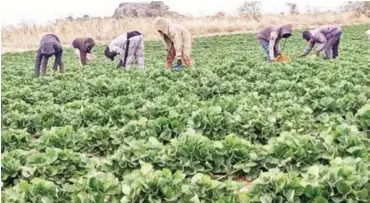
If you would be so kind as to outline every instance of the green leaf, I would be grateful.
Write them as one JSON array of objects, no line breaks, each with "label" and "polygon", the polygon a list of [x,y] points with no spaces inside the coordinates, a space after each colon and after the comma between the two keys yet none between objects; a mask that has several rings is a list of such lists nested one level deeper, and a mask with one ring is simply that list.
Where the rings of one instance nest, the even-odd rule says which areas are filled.
[{"label": "green leaf", "polygon": [[44,183],[46,181],[40,178],[33,178],[31,181],[31,183],[35,185]]},{"label": "green leaf", "polygon": [[187,194],[191,194],[190,186],[188,185],[181,185],[181,189],[182,193]]},{"label": "green leaf", "polygon": [[286,199],[290,202],[292,202],[294,199],[295,194],[295,190],[290,189],[290,190],[287,191],[285,195],[284,195]]},{"label": "green leaf", "polygon": [[120,203],[131,203],[132,202],[129,198],[125,196],[126,197],[123,197],[120,201]]},{"label": "green leaf", "polygon": [[264,194],[264,195],[260,197],[260,199],[261,203],[272,203],[272,196],[269,194]]},{"label": "green leaf", "polygon": [[250,202],[250,199],[248,195],[246,195],[248,194],[244,192],[244,193],[239,192],[237,195],[238,195],[239,202],[245,203],[243,202],[247,203],[245,202]]},{"label": "green leaf", "polygon": [[173,184],[177,184],[182,182],[184,179],[185,177],[186,176],[179,171],[176,171],[174,175],[173,176]]},{"label": "green leaf", "polygon": [[146,175],[148,174],[153,170],[153,166],[151,164],[147,163],[143,163],[141,166],[141,167],[140,171],[144,174],[142,175]]},{"label": "green leaf", "polygon": [[337,183],[336,187],[339,192],[340,193],[344,195],[350,192],[351,190],[351,186],[345,182],[343,181],[341,181]]},{"label": "green leaf", "polygon": [[161,143],[154,137],[149,137],[148,142],[153,146],[161,146]]},{"label": "green leaf", "polygon": [[316,177],[320,176],[319,175],[319,167],[317,165],[313,165],[315,166],[311,166],[308,170],[308,173],[313,176]]},{"label": "green leaf", "polygon": [[41,197],[41,202],[44,203],[53,203],[54,201],[46,197]]},{"label": "green leaf", "polygon": [[313,203],[328,203],[328,202],[324,197],[320,196],[316,198],[315,199]]},{"label": "green leaf", "polygon": [[190,202],[197,203],[201,203],[199,199],[198,195],[193,196],[190,200]]},{"label": "green leaf", "polygon": [[122,191],[125,195],[129,195],[130,194],[130,190],[131,190],[130,186],[126,184],[123,184],[122,187]]},{"label": "green leaf", "polygon": [[201,165],[195,165],[194,167],[197,172],[203,172],[205,170],[203,166]]},{"label": "green leaf", "polygon": [[315,192],[313,187],[311,185],[307,185],[304,192],[307,197],[309,198],[313,198],[315,196]]},{"label": "green leaf", "polygon": [[346,199],[344,197],[339,194],[336,194],[336,195],[329,198],[335,203],[341,203]]},{"label": "green leaf", "polygon": [[30,186],[26,181],[22,180],[21,180],[19,184],[19,187],[20,191],[24,192],[28,192],[30,188]]},{"label": "green leaf", "polygon": [[360,190],[358,193],[358,198],[361,200],[366,200],[368,197],[368,190],[364,188],[365,189]]}]

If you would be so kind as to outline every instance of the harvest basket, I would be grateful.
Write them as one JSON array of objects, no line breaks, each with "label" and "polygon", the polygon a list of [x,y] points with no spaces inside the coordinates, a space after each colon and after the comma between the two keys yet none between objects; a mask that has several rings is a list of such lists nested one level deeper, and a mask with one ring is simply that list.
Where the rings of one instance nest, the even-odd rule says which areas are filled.
[{"label": "harvest basket", "polygon": [[275,58],[276,62],[291,62],[291,61],[290,57],[289,57],[285,55],[281,54],[279,55]]}]

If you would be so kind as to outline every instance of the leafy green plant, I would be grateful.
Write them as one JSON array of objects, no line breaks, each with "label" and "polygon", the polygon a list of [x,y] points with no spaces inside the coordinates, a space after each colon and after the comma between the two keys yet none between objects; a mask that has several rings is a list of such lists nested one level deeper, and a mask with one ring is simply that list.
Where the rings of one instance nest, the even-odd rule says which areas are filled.
[{"label": "leafy green plant", "polygon": [[267,158],[267,168],[279,168],[284,171],[288,171],[299,172],[306,167],[312,164],[320,162],[321,156],[326,150],[320,146],[320,140],[310,135],[300,135],[293,131],[294,132],[284,132],[278,137],[270,139],[269,144],[265,146],[268,153]]},{"label": "leafy green plant", "polygon": [[29,179],[33,177],[38,177],[53,181],[56,185],[61,185],[66,182],[69,182],[70,178],[78,177],[84,174],[94,168],[97,163],[96,160],[91,159],[86,156],[82,154],[75,153],[69,150],[63,150],[56,148],[48,148],[44,153],[40,153],[33,155],[29,156],[25,165],[22,169],[23,171],[22,175],[24,179]]},{"label": "leafy green plant", "polygon": [[2,134],[1,135],[1,152],[4,153],[5,151],[9,151],[17,149],[22,149],[26,150],[30,149],[32,143],[31,142],[31,135],[29,135],[26,131],[22,130],[8,129],[10,130],[4,130]]},{"label": "leafy green plant", "polygon": [[120,202],[135,202],[139,201],[158,202],[208,202],[214,200],[217,202],[236,202],[236,197],[232,190],[238,189],[238,184],[229,182],[223,183],[213,180],[208,176],[201,174],[197,174],[190,180],[185,178],[185,175],[178,171],[174,173],[167,169],[159,170],[157,171],[153,169],[152,165],[146,163],[142,163],[141,169],[137,170],[126,176],[122,182],[122,191],[124,195]]},{"label": "leafy green plant", "polygon": [[62,190],[52,182],[38,178],[34,178],[29,183],[25,181],[21,181],[15,186],[13,188],[7,189],[2,193],[2,202],[30,202],[34,203],[39,202],[51,203],[52,202],[61,203],[67,201],[68,197],[64,191]]},{"label": "leafy green plant", "polygon": [[121,179],[123,175],[132,172],[130,171],[139,167],[141,161],[154,163],[161,157],[160,151],[165,147],[154,137],[149,137],[148,140],[133,140],[121,146],[113,155],[108,157],[104,165],[104,170],[111,172]]},{"label": "leafy green plant", "polygon": [[16,184],[21,179],[24,174],[27,174],[27,170],[23,171],[23,167],[26,163],[28,157],[33,155],[37,153],[37,151],[35,150],[26,151],[18,149],[12,151],[3,153],[1,157],[1,180],[4,182],[2,187],[7,187]]},{"label": "leafy green plant", "polygon": [[[314,56],[298,59],[292,56],[301,51],[301,37],[296,30],[290,38],[284,53],[293,59],[290,63],[266,64],[253,34],[197,38],[193,52],[194,68],[175,71],[165,71],[160,41],[145,42],[146,71],[117,69],[100,54],[85,68],[81,68],[72,50],[66,47],[63,56],[68,71],[63,74],[48,71],[46,76],[35,79],[33,75],[34,52],[8,53],[2,55],[1,101],[2,105],[2,194],[6,194],[8,202],[98,202],[137,201],[210,202],[227,202],[270,201],[331,202],[368,202],[367,197],[369,150],[369,101],[370,95],[368,49],[370,41],[364,41],[357,36],[368,29],[368,25],[342,26],[345,36],[341,40],[341,54],[338,60],[325,60]],[[49,192],[19,192],[20,182],[33,186],[47,187]],[[151,165],[154,170],[141,179],[143,172],[137,171],[143,161]],[[239,200],[233,192],[241,188],[235,182],[242,182],[244,190],[254,191],[250,193],[239,193]],[[104,46],[95,46],[93,52],[102,54]],[[260,174],[273,169],[280,169],[275,173],[269,172],[261,178]],[[44,179],[35,183],[30,182],[36,178]],[[121,191],[122,184],[130,187]],[[257,182],[254,186],[250,187],[248,182]]]},{"label": "leafy green plant", "polygon": [[345,158],[343,159],[338,157],[331,161],[330,166],[314,165],[308,168],[307,172],[302,174],[302,178],[293,173],[283,173],[275,169],[273,169],[266,173],[262,173],[260,177],[254,181],[251,188],[245,193],[240,193],[238,197],[246,202],[306,202],[310,203],[323,202],[333,202],[337,203],[342,202],[367,202],[370,200],[369,193],[369,163],[365,162],[360,158],[355,159],[351,158]]},{"label": "leafy green plant", "polygon": [[69,193],[71,199],[70,202],[77,203],[90,202],[94,203],[109,202],[119,202],[120,197],[122,196],[119,183],[113,175],[95,171],[90,171],[87,175],[73,180],[73,185],[67,185],[69,184],[64,185],[63,189]]}]

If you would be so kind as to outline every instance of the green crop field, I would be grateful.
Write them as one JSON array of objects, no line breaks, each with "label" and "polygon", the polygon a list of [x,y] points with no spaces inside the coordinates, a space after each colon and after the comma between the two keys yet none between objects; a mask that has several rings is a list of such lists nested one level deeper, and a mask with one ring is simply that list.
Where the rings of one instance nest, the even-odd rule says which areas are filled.
[{"label": "green crop field", "polygon": [[[115,69],[116,64],[103,57],[103,46],[93,50],[98,58],[82,69],[72,50],[67,48],[64,53],[66,74],[52,73],[49,63],[48,75],[35,80],[33,73],[35,52],[16,53],[2,55],[2,108],[1,161],[2,202],[35,202],[52,203],[81,202],[85,203],[120,202],[164,202],[185,203],[216,202],[221,203],[244,202],[308,202],[370,202],[370,160],[370,41],[364,40],[364,34],[370,25],[344,27],[338,60],[327,61],[312,55],[302,59],[296,59],[295,55],[301,52],[305,45],[298,30],[288,41],[283,52],[292,58],[292,63],[278,64],[268,64],[264,62],[261,48],[254,35],[238,35],[204,38],[197,38],[193,56],[196,68],[165,72],[163,44],[158,41],[145,43],[146,71]],[[252,182],[248,187],[242,179]]]}]

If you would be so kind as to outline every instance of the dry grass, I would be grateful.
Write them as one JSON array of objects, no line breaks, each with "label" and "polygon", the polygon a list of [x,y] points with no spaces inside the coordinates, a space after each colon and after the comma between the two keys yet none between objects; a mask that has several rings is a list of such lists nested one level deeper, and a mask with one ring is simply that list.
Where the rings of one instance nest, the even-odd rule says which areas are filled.
[{"label": "dry grass", "polygon": [[[96,40],[98,44],[103,44],[108,42],[123,32],[130,30],[137,30],[143,33],[146,40],[154,40],[159,39],[159,36],[153,27],[154,18],[130,18],[116,19],[108,18],[102,19],[98,18],[96,19],[90,19],[82,21],[72,21],[60,20],[52,24],[40,26],[34,25],[27,25],[20,27],[2,27],[2,53],[9,52],[31,50],[37,49],[41,36],[46,33],[54,33],[60,37],[63,45],[69,46],[74,38],[82,36],[87,36],[92,37]],[[289,23],[293,25],[295,29],[299,29],[327,24],[336,24],[345,25],[369,23],[370,18],[363,16],[356,16],[352,13],[339,13],[328,12],[324,13],[307,14],[293,15],[266,15],[258,22],[254,20],[250,20],[240,17],[214,17],[192,18],[182,18],[172,19],[173,22],[181,23],[190,30],[193,35],[197,37],[201,36],[225,34],[255,32],[267,25],[278,24],[284,24]]]}]

